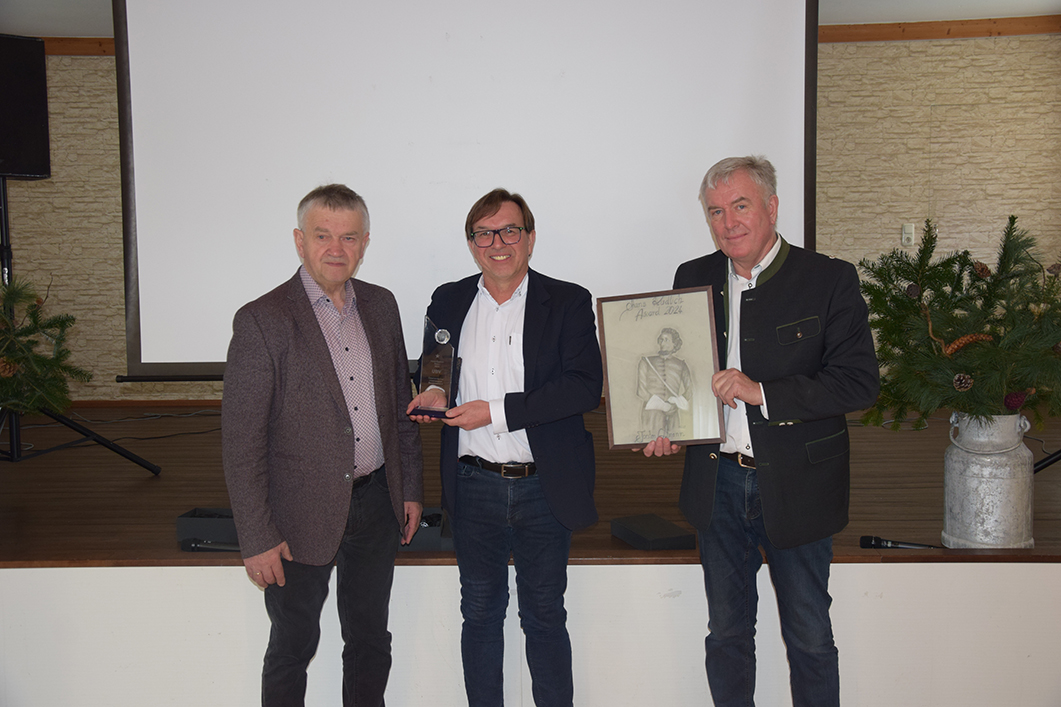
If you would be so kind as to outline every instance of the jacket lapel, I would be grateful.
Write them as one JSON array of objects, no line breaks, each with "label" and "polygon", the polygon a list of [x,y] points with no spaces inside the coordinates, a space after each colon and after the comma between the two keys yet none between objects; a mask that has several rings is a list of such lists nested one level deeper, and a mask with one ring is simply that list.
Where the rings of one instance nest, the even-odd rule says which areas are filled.
[{"label": "jacket lapel", "polygon": [[535,271],[529,270],[528,291],[526,296],[524,330],[523,335],[523,353],[525,374],[524,383],[524,390],[530,390],[535,387],[536,375],[536,369],[539,358],[539,352],[549,311],[548,302],[550,295],[546,290],[540,277]]},{"label": "jacket lapel", "polygon": [[469,310],[478,293],[478,277],[466,278],[467,286],[459,290],[451,308],[445,314],[445,320],[441,322],[435,322],[436,325],[449,331],[454,347],[454,355],[459,356],[461,330]]},{"label": "jacket lapel", "polygon": [[322,383],[332,401],[348,416],[348,412],[345,399],[342,392],[328,346],[315,315],[302,282],[300,275],[297,271],[290,283],[288,298],[289,310],[299,336],[300,344],[292,347],[293,352],[305,351],[307,360],[301,363],[319,372]]},{"label": "jacket lapel", "polygon": [[370,349],[373,366],[374,375],[378,375],[382,361],[393,360],[390,341],[384,336],[382,324],[379,320],[371,293],[356,278],[353,282],[354,296],[361,321]]}]

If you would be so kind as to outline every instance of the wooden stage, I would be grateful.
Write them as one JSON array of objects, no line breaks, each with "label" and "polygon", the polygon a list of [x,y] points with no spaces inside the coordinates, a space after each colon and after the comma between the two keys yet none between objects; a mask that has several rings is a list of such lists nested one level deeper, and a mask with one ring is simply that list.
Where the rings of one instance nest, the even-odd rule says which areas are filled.
[{"label": "wooden stage", "polygon": [[[176,539],[175,518],[195,507],[229,507],[220,456],[220,403],[210,402],[162,404],[81,404],[66,415],[162,468],[158,477],[100,445],[89,443],[18,462],[0,461],[0,568],[27,567],[196,566],[239,565],[238,553],[193,553],[181,551]],[[898,432],[862,427],[852,415],[850,429],[853,445],[851,523],[835,540],[835,562],[1061,562],[1061,464],[1045,469],[1035,478],[1034,550],[876,550],[859,548],[859,536],[876,535],[890,540],[939,545],[943,514],[943,453],[948,444],[949,423],[942,415],[924,432]],[[689,529],[676,505],[683,457],[649,460],[631,452],[608,452],[605,416],[599,410],[585,416],[596,441],[598,524],[573,536],[571,564],[681,564],[698,562],[695,550],[641,552],[610,535],[610,519],[651,512]],[[77,434],[44,417],[22,418],[22,440],[26,455],[76,438]],[[440,505],[437,465],[437,429],[426,428],[424,434],[426,507]],[[1061,421],[1049,420],[1045,430],[1031,430],[1025,441],[1038,460],[1061,446]],[[454,564],[452,552],[401,552],[399,564]],[[2,430],[3,449],[7,448],[8,431]]]}]

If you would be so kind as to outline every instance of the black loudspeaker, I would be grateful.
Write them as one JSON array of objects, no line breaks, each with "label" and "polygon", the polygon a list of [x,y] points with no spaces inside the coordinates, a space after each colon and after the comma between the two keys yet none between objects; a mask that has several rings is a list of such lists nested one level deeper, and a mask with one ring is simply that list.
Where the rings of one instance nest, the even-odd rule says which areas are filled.
[{"label": "black loudspeaker", "polygon": [[44,43],[41,39],[0,34],[0,176],[21,179],[40,179],[50,177],[50,158],[48,124],[46,70]]}]

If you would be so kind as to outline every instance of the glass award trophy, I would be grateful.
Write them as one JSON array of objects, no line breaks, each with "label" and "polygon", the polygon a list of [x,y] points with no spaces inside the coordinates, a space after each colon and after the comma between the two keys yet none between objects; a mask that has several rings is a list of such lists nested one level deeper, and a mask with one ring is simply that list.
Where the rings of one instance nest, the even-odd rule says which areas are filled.
[{"label": "glass award trophy", "polygon": [[[455,383],[459,372],[460,360],[454,356],[454,347],[449,343],[450,335],[446,329],[439,329],[429,318],[425,316],[425,347],[421,361],[419,393],[423,394],[433,388],[439,389],[440,401],[439,406],[419,406],[413,410],[411,414],[435,417],[444,417],[446,412],[455,402]],[[435,342],[430,347],[427,342]]]}]

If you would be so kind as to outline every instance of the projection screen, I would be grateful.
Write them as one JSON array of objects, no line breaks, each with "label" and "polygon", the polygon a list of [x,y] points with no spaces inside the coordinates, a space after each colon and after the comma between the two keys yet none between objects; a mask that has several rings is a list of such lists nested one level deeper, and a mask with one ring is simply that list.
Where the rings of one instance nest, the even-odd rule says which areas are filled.
[{"label": "projection screen", "polygon": [[817,3],[786,0],[667,0],[663,2],[540,0],[534,3],[488,0],[359,2],[344,0],[181,0],[114,0],[123,155],[129,380],[220,377],[236,309],[291,277],[299,265],[292,238],[297,203],[313,186],[342,181],[365,197],[371,214],[371,243],[356,277],[390,288],[399,302],[409,357],[418,357],[423,315],[435,286],[476,272],[462,232],[466,212],[477,198],[498,185],[523,194],[536,216],[537,242],[530,266],[553,277],[579,282],[599,297],[669,288],[678,263],[715,250],[696,194],[705,170],[721,157],[752,153],[768,155],[779,171],[780,232],[793,243],[813,246],[814,121]]}]

